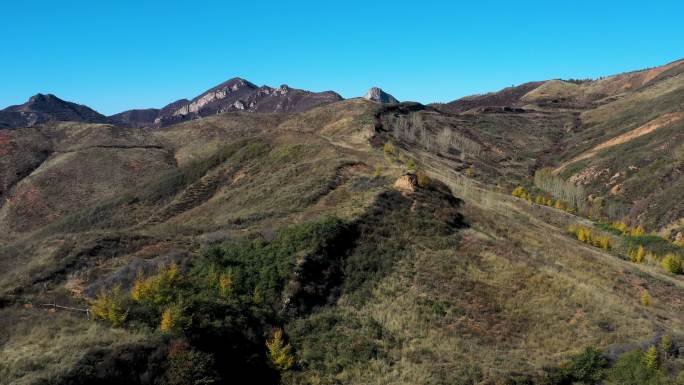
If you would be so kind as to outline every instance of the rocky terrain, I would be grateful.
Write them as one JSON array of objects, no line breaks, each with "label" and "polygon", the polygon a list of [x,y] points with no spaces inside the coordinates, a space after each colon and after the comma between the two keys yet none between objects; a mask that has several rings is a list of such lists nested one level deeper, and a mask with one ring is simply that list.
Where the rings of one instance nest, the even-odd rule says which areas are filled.
[{"label": "rocky terrain", "polygon": [[159,110],[136,110],[128,111],[109,117],[115,122],[139,126],[163,126],[201,117],[232,111],[240,111],[278,113],[291,113],[302,112],[319,105],[342,100],[341,96],[334,92],[328,91],[318,93],[292,88],[286,85],[275,88],[264,86],[259,87],[250,82],[240,78],[234,78],[210,89],[191,100],[179,100]]}]

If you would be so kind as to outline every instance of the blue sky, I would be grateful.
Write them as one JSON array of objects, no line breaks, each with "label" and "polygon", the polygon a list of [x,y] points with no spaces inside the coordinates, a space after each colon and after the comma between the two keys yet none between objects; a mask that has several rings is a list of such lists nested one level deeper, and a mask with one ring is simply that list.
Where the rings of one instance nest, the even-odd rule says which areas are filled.
[{"label": "blue sky", "polygon": [[131,108],[160,107],[179,98],[191,97],[229,78],[239,76],[261,85],[286,85],[318,91],[332,89],[347,97],[359,96],[376,84],[400,99],[427,102],[448,101],[470,94],[487,92],[532,80],[596,77],[663,64],[684,57],[684,4],[676,1],[641,2],[619,1],[470,1],[466,2],[448,1],[258,1],[39,1],[5,1],[0,8],[0,106],[21,103],[36,92],[53,93],[64,99],[88,105],[107,115]]}]

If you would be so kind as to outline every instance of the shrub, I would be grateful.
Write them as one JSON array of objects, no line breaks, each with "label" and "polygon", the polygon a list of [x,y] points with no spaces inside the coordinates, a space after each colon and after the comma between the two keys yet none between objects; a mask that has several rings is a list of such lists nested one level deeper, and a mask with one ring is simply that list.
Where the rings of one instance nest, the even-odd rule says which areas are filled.
[{"label": "shrub", "polygon": [[656,369],[648,367],[644,362],[644,353],[640,350],[636,350],[622,355],[611,369],[608,378],[610,384],[621,385],[656,385],[667,384],[664,376]]},{"label": "shrub", "polygon": [[640,301],[643,306],[650,306],[651,302],[651,297],[648,291],[646,290],[644,290],[641,292]]},{"label": "shrub", "polygon": [[419,186],[424,188],[428,187],[430,183],[430,179],[428,175],[424,173],[421,172],[417,174],[417,182]]},{"label": "shrub", "polygon": [[587,347],[583,352],[571,359],[568,369],[573,382],[578,382],[586,384],[596,384],[600,383],[604,376],[604,369],[608,366],[608,362],[600,350],[592,347]]},{"label": "shrub", "polygon": [[384,144],[383,148],[383,152],[388,156],[392,156],[396,155],[396,150],[394,146],[391,142],[388,142]]},{"label": "shrub", "polygon": [[378,165],[377,165],[375,169],[373,177],[376,179],[380,178],[382,175],[382,166]]},{"label": "shrub", "polygon": [[410,172],[415,172],[417,167],[415,162],[413,159],[409,159],[406,164],[407,170]]},{"label": "shrub", "polygon": [[265,342],[268,350],[268,355],[275,368],[281,371],[289,370],[294,364],[294,358],[291,353],[291,345],[284,343],[283,333],[282,329],[278,328],[274,331],[273,337]]},{"label": "shrub", "polygon": [[665,355],[666,356],[674,354],[676,352],[674,344],[673,345],[671,338],[667,335],[665,335],[661,337],[660,345],[661,349]]},{"label": "shrub", "polygon": [[624,222],[620,221],[616,221],[610,226],[612,227],[620,232],[624,234],[625,233],[628,231],[628,227]]},{"label": "shrub", "polygon": [[166,374],[166,380],[169,385],[207,385],[217,383],[219,380],[218,376],[213,368],[214,364],[214,360],[211,354],[205,353],[183,346],[180,347],[173,347],[169,353],[168,358],[168,368]]},{"label": "shrub", "polygon": [[93,315],[94,319],[101,319],[109,322],[116,327],[122,326],[126,319],[128,314],[127,310],[125,309],[123,297],[120,292],[120,286],[117,285],[112,288],[111,292],[101,291],[99,295],[92,301],[90,309]]},{"label": "shrub", "polygon": [[681,257],[678,256],[672,253],[668,253],[662,260],[661,264],[664,269],[670,273],[675,274],[681,274],[683,269]]}]

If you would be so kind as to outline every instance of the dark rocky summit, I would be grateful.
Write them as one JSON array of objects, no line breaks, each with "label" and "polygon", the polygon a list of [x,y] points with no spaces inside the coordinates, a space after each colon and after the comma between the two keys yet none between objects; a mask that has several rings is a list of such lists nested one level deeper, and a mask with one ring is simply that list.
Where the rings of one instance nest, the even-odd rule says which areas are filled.
[{"label": "dark rocky summit", "polygon": [[0,128],[8,128],[29,127],[53,121],[65,121],[95,123],[107,123],[107,118],[103,115],[86,106],[62,100],[54,95],[50,94],[45,95],[40,93],[33,96],[24,104],[11,106],[0,111]]}]

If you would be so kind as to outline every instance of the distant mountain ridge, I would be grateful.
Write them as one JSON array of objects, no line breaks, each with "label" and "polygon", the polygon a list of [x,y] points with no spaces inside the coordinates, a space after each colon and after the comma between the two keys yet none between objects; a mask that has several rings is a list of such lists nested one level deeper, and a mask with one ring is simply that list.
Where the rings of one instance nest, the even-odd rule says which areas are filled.
[{"label": "distant mountain ridge", "polygon": [[10,106],[0,111],[0,128],[29,127],[53,121],[67,121],[91,123],[105,123],[109,120],[105,116],[86,106],[62,100],[54,95],[50,94],[39,94],[32,96],[25,104]]},{"label": "distant mountain ridge", "polygon": [[107,117],[86,106],[62,100],[53,95],[38,94],[30,98],[26,103],[0,110],[0,128],[9,128],[28,127],[53,121],[69,121],[91,123],[108,123],[122,126],[139,127],[152,126],[159,127],[197,118],[230,111],[240,111],[270,113],[300,113],[323,104],[344,100],[339,94],[333,91],[314,92],[290,87],[284,84],[276,88],[264,85],[260,87],[244,79],[236,77],[220,84],[189,100],[181,99],[167,105],[160,109],[134,109],[121,112]]},{"label": "distant mountain ridge", "polygon": [[332,91],[314,92],[292,88],[286,85],[275,88],[265,85],[260,87],[244,79],[235,77],[210,89],[190,100],[183,99],[175,102],[159,110],[130,110],[111,116],[114,121],[130,125],[139,126],[143,125],[165,126],[200,117],[231,111],[240,111],[274,113],[294,113],[303,112],[314,107],[324,104],[344,100],[340,95]]},{"label": "distant mountain ridge", "polygon": [[188,99],[181,99],[167,105],[160,109],[153,108],[147,109],[134,109],[115,114],[108,117],[111,122],[118,125],[137,127],[142,127],[154,125],[155,120],[162,116],[166,116],[172,114],[177,109],[190,102]]}]

